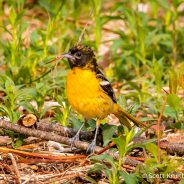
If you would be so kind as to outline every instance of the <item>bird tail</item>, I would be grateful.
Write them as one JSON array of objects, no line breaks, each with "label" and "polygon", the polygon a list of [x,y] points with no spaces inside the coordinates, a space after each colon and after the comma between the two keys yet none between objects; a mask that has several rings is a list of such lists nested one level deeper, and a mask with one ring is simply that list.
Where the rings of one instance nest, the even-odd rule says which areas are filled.
[{"label": "bird tail", "polygon": [[121,108],[118,104],[114,103],[113,114],[119,119],[120,123],[125,125],[126,126],[130,129],[131,127],[131,125],[129,121],[128,120],[132,121],[136,126],[141,127],[145,127],[145,125],[140,121],[127,112]]}]

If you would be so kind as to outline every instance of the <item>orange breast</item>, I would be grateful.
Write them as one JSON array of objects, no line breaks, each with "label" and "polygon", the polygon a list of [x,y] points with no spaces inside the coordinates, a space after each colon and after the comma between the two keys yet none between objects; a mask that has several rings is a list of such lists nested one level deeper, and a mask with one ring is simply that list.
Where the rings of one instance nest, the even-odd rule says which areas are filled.
[{"label": "orange breast", "polygon": [[110,97],[106,94],[104,92],[100,85],[98,80],[96,77],[95,73],[90,70],[77,68],[73,68],[75,69],[70,70],[67,76],[67,82],[66,91],[69,102],[74,109],[80,113],[87,119],[93,118],[97,118],[102,119],[112,112],[113,106],[113,102]]}]

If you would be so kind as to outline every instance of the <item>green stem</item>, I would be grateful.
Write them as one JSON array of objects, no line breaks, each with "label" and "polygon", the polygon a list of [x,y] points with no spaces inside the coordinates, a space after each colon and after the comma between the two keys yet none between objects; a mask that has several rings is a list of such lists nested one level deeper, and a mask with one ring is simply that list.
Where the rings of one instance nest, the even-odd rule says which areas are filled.
[{"label": "green stem", "polygon": [[177,52],[176,37],[176,25],[177,11],[175,7],[174,8],[174,13],[173,11],[174,16],[173,25],[172,23],[173,30],[172,34],[173,42],[173,51],[172,49],[173,55],[173,60],[172,65],[175,66],[176,64],[177,56]]}]

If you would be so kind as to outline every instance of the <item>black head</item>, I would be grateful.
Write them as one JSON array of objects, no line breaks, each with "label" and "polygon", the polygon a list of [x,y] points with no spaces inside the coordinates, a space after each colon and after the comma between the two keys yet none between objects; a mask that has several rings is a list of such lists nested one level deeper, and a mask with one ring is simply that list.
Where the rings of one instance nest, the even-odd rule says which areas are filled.
[{"label": "black head", "polygon": [[79,43],[75,45],[71,48],[70,49],[68,53],[62,55],[64,56],[64,57],[68,59],[69,63],[71,68],[76,67],[84,67],[88,65],[96,63],[95,57],[94,53],[92,49],[85,45],[79,44]]}]

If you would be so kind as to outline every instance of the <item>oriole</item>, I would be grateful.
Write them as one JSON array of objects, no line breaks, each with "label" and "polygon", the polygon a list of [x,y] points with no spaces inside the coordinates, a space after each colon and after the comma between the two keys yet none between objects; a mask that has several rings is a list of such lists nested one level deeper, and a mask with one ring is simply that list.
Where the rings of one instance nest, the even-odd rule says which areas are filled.
[{"label": "oriole", "polygon": [[[95,55],[92,49],[87,46],[78,43],[71,48],[68,53],[62,55],[67,58],[71,69],[68,73],[67,77],[66,88],[66,92],[68,100],[74,110],[83,115],[86,121],[92,118],[96,118],[96,129],[94,139],[90,145],[88,151],[93,152],[96,145],[96,140],[99,128],[101,121],[105,118],[110,114],[114,114],[115,116],[119,118],[120,123],[125,124],[128,128],[132,128],[128,120],[130,120],[138,126],[145,126],[141,122],[125,111],[117,104],[116,98],[111,85],[99,68],[96,61]],[[79,134],[84,124],[83,124],[77,133],[73,138],[71,142],[73,144],[75,140],[79,140]]]}]

